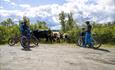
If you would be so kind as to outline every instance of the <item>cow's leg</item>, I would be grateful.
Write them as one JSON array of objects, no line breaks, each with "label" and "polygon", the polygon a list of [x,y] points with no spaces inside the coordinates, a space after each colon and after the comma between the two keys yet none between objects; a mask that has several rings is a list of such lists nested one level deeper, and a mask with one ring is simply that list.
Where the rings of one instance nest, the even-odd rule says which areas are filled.
[{"label": "cow's leg", "polygon": [[46,39],[46,42],[48,42],[48,36]]},{"label": "cow's leg", "polygon": [[60,43],[60,38],[58,38],[58,42]]},{"label": "cow's leg", "polygon": [[53,39],[54,38],[50,37],[50,41],[52,44]]}]

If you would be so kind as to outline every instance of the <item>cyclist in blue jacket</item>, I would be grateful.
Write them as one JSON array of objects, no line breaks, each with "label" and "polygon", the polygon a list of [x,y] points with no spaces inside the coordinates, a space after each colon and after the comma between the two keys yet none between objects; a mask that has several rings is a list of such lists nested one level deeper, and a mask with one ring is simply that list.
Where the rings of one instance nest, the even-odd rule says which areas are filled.
[{"label": "cyclist in blue jacket", "polygon": [[[21,22],[20,27],[20,31],[22,36],[26,36],[28,40],[29,44],[26,48],[25,46],[24,48],[23,44],[22,46],[24,49],[29,49],[31,47],[29,46],[30,44],[30,40],[29,42],[30,38],[30,29],[28,25],[27,24],[28,21],[26,17],[24,15],[23,20],[23,22]],[[22,40],[22,39],[21,38],[21,40]]]}]

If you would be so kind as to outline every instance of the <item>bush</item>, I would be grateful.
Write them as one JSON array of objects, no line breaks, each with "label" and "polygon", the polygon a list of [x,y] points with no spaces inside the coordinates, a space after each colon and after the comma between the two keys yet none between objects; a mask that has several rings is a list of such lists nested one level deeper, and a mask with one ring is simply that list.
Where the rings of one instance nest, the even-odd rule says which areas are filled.
[{"label": "bush", "polygon": [[115,41],[115,31],[114,33],[115,29],[115,26],[113,25],[107,25],[109,26],[104,25],[98,26],[98,25],[94,27],[93,32],[95,32],[96,33],[98,37],[97,38],[101,40],[101,42],[105,44],[106,43],[114,43]]},{"label": "bush", "polygon": [[74,28],[76,29],[72,29],[72,30],[67,32],[67,33],[70,37],[69,43],[75,43],[79,36],[80,30],[79,28]]},{"label": "bush", "polygon": [[0,26],[0,44],[2,44],[7,43],[8,39],[12,36],[21,34],[20,33],[19,30],[19,26],[15,25],[16,26],[5,27],[7,26]]}]

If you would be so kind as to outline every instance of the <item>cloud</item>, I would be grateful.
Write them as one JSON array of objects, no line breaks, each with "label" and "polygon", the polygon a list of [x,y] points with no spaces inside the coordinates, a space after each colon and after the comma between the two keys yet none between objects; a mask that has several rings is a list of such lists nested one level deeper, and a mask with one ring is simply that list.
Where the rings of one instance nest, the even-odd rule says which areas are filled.
[{"label": "cloud", "polygon": [[5,17],[10,17],[11,16],[12,18],[12,15],[17,16],[15,17],[19,16],[23,16],[24,14],[22,11],[18,10],[7,10],[1,9],[0,12],[0,16]]},{"label": "cloud", "polygon": [[11,0],[3,0],[6,2],[11,2]]},{"label": "cloud", "polygon": [[19,23],[19,19],[15,18],[14,17],[13,22],[16,22],[14,23],[19,24],[18,21]]},{"label": "cloud", "polygon": [[0,5],[0,9],[3,9],[2,5],[1,7]]},{"label": "cloud", "polygon": [[50,27],[52,31],[53,30],[59,30],[61,27],[61,25],[55,25],[57,26],[52,26]]},{"label": "cloud", "polygon": [[11,0],[3,0],[9,4],[14,5],[12,6],[16,6],[18,5]]},{"label": "cloud", "polygon": [[[72,11],[76,16],[74,17],[78,17],[82,16],[82,18],[85,18],[83,19],[88,18],[90,18],[87,20],[96,21],[100,22],[102,20],[102,21],[107,18],[110,18],[111,18],[111,20],[114,20],[115,18],[114,16],[112,19],[111,17],[113,16],[111,15],[115,15],[114,13],[115,9],[114,4],[115,3],[114,0],[65,0],[68,2],[64,5],[68,6],[72,6],[70,8],[70,10],[74,10]],[[90,2],[88,1],[93,1],[91,2],[87,4],[87,2]],[[105,16],[106,18],[104,18]],[[98,21],[99,19],[100,21]]]},{"label": "cloud", "polygon": [[13,2],[11,2],[11,5],[16,6],[17,4]]},{"label": "cloud", "polygon": [[[65,0],[66,2],[61,5],[57,4],[50,4],[38,6],[34,6],[27,4],[20,4],[18,5],[12,2],[12,5],[15,5],[20,7],[22,9],[16,10],[1,10],[0,12],[0,16],[8,16],[15,15],[21,17],[24,15],[25,15],[30,18],[34,18],[39,17],[42,19],[46,20],[47,17],[47,21],[49,22],[49,25],[51,21],[53,25],[54,24],[57,24],[57,22],[59,26],[60,25],[59,22],[58,18],[58,14],[62,11],[64,11],[66,13],[72,12],[73,14],[74,19],[79,22],[80,22],[80,23],[85,21],[88,20],[100,22],[106,22],[111,21],[115,19],[115,15],[114,10],[115,12],[115,6],[114,8],[115,3],[114,0]],[[10,0],[6,0],[4,1],[11,2],[11,0]]]},{"label": "cloud", "polygon": [[19,6],[23,8],[29,8],[32,7],[28,4],[20,4]]}]

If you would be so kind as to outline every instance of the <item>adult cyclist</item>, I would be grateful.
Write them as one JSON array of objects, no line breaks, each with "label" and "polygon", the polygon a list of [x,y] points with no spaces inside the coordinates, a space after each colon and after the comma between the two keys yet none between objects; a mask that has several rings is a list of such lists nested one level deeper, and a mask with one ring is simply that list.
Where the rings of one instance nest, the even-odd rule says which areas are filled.
[{"label": "adult cyclist", "polygon": [[[25,51],[26,50],[30,50],[30,29],[28,23],[28,19],[25,15],[23,18],[23,22],[21,22],[20,27],[20,31],[22,36],[26,36],[26,37],[28,40],[28,46],[24,47],[26,46],[22,45],[22,42],[21,44]],[[24,42],[22,41],[23,39],[22,38],[24,37],[21,37],[21,41]]]},{"label": "adult cyclist", "polygon": [[86,45],[90,45],[88,46],[93,47],[93,45],[91,41],[92,41],[92,38],[91,33],[92,27],[90,23],[90,21],[87,21],[85,22],[87,26],[86,29],[85,38],[85,42],[83,46],[84,47],[86,47]]}]

